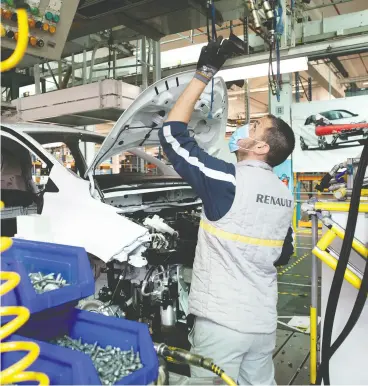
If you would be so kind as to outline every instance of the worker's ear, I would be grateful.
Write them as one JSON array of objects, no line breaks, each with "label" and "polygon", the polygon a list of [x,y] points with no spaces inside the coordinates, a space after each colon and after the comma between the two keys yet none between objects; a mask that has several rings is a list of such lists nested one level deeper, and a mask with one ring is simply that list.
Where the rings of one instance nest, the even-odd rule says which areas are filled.
[{"label": "worker's ear", "polygon": [[267,143],[262,141],[263,142],[257,142],[257,144],[252,148],[253,152],[259,155],[265,155],[270,151],[270,147]]}]

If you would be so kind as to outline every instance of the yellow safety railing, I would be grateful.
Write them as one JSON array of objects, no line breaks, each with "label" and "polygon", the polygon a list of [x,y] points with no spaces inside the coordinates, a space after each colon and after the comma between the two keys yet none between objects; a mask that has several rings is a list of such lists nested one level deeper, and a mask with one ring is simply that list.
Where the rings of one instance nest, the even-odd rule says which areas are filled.
[{"label": "yellow safety railing", "polygon": [[[338,255],[334,256],[335,252],[329,247],[336,238],[344,239],[346,231],[328,217],[321,219],[322,223],[328,228],[322,237],[318,240],[317,236],[318,232],[318,219],[316,214],[312,214],[312,240],[315,247],[311,250],[314,255],[335,271],[338,263]],[[310,383],[315,385],[317,376],[317,345],[318,331],[317,333],[318,319],[317,305],[318,303],[318,293],[315,287],[318,283],[316,265],[314,270],[312,267],[312,289],[310,313]],[[335,211],[344,212],[348,212],[350,207],[350,203],[330,202],[317,202],[313,204],[315,210]],[[361,286],[361,279],[354,271],[353,267],[349,264],[344,273],[344,279],[358,290]],[[360,241],[355,237],[352,242],[352,248],[363,258],[368,259],[368,248]],[[368,204],[360,202],[359,212],[367,213],[368,209]]]},{"label": "yellow safety railing", "polygon": [[[330,211],[337,212],[335,211],[344,212],[348,212],[350,207],[350,203],[348,202],[328,202],[324,201],[326,202],[316,202],[314,205],[315,210],[321,210]],[[361,202],[359,206],[359,212],[362,213],[368,213],[368,203]]]}]

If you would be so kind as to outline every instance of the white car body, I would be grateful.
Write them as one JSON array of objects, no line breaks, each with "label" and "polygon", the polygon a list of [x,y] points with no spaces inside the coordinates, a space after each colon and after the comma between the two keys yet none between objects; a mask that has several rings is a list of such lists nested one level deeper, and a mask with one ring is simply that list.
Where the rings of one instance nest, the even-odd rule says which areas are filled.
[{"label": "white car body", "polygon": [[[43,196],[43,207],[41,213],[17,216],[17,236],[33,240],[85,247],[86,251],[106,263],[114,259],[120,261],[139,259],[145,245],[150,239],[149,229],[134,222],[121,214],[141,210],[149,213],[155,213],[166,207],[201,205],[201,202],[189,186],[180,181],[168,185],[164,183],[151,189],[137,185],[136,189],[122,183],[108,189],[102,194],[95,184],[94,169],[98,164],[112,156],[128,150],[144,158],[157,166],[164,179],[176,179],[180,178],[171,167],[138,149],[129,150],[141,145],[142,140],[151,129],[152,120],[157,111],[164,111],[164,115],[159,122],[159,126],[193,75],[191,72],[176,75],[160,81],[146,89],[122,115],[104,141],[94,160],[82,178],[65,167],[34,138],[36,133],[42,136],[51,132],[98,136],[97,134],[71,128],[48,125],[19,123],[2,125],[1,135],[20,144],[31,153],[35,155],[50,167],[49,182]],[[224,149],[227,114],[227,91],[225,82],[218,77],[215,81],[213,104],[213,119],[207,119],[211,98],[211,84],[207,87],[196,107],[190,126],[199,144],[210,153],[219,156],[223,154],[230,158],[230,153]],[[145,194],[153,191],[164,196],[151,203],[144,203]],[[156,129],[144,145],[159,145]],[[53,183],[58,191],[51,187]]]},{"label": "white car body", "polygon": [[[325,149],[329,146],[341,143],[347,143],[346,139],[337,138],[334,140],[334,135],[324,136],[316,136],[315,130],[318,123],[323,121],[324,124],[334,124],[332,125],[362,123],[368,122],[366,118],[346,110],[340,109],[342,110],[332,110],[320,113],[321,114],[314,114],[309,116],[301,127],[300,134],[301,149],[306,150],[309,148],[316,148]],[[363,134],[362,136],[354,136],[354,141],[364,140]],[[302,146],[304,142],[306,147]]]}]

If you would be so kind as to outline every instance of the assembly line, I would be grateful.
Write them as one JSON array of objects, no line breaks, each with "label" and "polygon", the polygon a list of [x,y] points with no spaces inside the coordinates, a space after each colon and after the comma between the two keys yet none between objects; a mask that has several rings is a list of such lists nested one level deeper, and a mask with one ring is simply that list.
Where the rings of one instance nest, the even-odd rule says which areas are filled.
[{"label": "assembly line", "polygon": [[368,8],[365,0],[199,0],[193,1],[129,0],[3,0],[1,4],[1,221],[0,322],[1,384],[80,385],[336,385],[368,383],[365,360],[368,343],[366,302],[368,291],[368,113]]}]

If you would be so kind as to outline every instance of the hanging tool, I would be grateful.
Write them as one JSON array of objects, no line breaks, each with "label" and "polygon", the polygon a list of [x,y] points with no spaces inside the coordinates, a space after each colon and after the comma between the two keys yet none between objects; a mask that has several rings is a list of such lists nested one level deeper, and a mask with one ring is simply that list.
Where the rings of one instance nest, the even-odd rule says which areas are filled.
[{"label": "hanging tool", "polygon": [[[273,5],[272,11],[273,13],[273,18],[270,17],[268,20],[269,25],[268,32],[270,47],[269,70],[269,82],[272,94],[276,96],[278,103],[280,100],[280,92],[282,89],[282,84],[280,62],[280,44],[281,38],[284,32],[283,11],[281,1],[277,0]],[[272,53],[275,49],[276,61],[276,77],[273,70],[273,60]],[[271,10],[268,10],[268,14],[270,15]]]},{"label": "hanging tool", "polygon": [[[280,62],[280,41],[284,31],[284,24],[282,16],[283,12],[281,0],[260,0],[259,4],[264,13],[263,17],[259,12],[259,10],[256,6],[255,0],[248,0],[247,3],[249,11],[252,16],[254,26],[257,33],[261,35],[263,27],[266,30],[264,36],[266,42],[269,46],[269,70],[268,72],[269,84],[272,94],[276,96],[278,101],[280,101],[280,92],[282,85]],[[274,74],[273,65],[273,51],[275,51],[277,68],[276,75]]]},{"label": "hanging tool", "polygon": [[212,372],[220,377],[227,385],[232,386],[237,386],[236,382],[225,373],[221,368],[214,364],[212,359],[191,353],[188,351],[179,348],[167,346],[166,344],[162,343],[160,344],[154,343],[154,347],[158,355],[164,357],[168,362],[180,364],[186,364],[194,366],[203,368]]},{"label": "hanging tool", "polygon": [[[212,2],[208,1],[209,7],[211,11],[211,16],[212,34],[212,40],[215,41],[217,40],[216,25],[216,15],[214,3],[214,0],[210,0]],[[212,88],[211,91],[211,98],[210,109],[208,114],[208,118],[211,119],[213,118],[212,113],[214,97],[214,79],[212,76],[211,83]]]},{"label": "hanging tool", "polygon": [[254,27],[255,31],[257,32],[261,32],[262,28],[260,27],[262,26],[260,17],[258,13],[258,11],[256,7],[255,2],[254,0],[248,0],[248,7],[253,19]]}]

